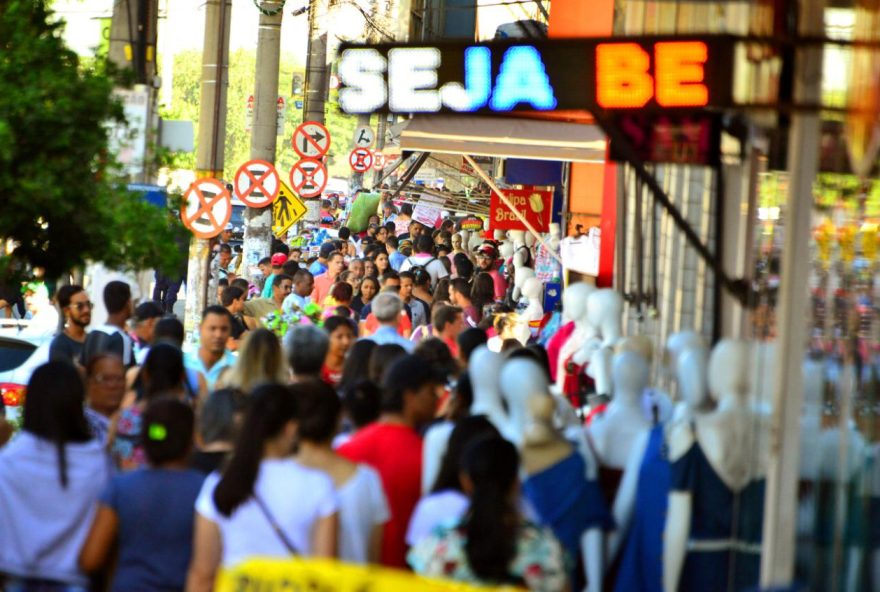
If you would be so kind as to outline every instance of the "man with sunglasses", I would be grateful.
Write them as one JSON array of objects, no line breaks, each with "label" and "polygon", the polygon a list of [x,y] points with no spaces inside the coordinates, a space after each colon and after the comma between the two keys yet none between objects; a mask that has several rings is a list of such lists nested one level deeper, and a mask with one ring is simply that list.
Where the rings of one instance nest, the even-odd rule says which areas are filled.
[{"label": "man with sunglasses", "polygon": [[86,328],[91,321],[92,304],[89,300],[87,292],[80,285],[68,285],[60,287],[55,298],[64,317],[64,325],[61,331],[54,338],[50,345],[49,352],[50,360],[65,360],[78,364],[80,360],[86,335]]}]

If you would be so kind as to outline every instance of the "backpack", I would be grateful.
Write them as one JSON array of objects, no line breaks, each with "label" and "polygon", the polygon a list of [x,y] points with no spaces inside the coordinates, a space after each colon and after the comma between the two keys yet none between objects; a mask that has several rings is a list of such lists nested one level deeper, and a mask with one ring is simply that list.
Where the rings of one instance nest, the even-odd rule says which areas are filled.
[{"label": "backpack", "polygon": [[431,280],[431,288],[433,289],[436,283],[433,276],[429,272],[427,268],[433,262],[439,260],[435,257],[431,257],[430,259],[423,264],[417,264],[413,262],[412,258],[407,258],[406,262],[409,262],[411,267],[408,271],[414,274],[419,272],[416,270],[420,270],[427,274]]}]

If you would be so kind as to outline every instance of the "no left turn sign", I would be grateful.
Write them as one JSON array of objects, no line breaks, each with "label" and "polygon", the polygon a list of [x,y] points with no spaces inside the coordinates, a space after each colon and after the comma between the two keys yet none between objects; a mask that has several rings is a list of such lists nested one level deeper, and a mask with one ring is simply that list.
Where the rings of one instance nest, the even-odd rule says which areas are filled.
[{"label": "no left turn sign", "polygon": [[328,177],[326,167],[319,161],[314,159],[304,158],[296,163],[290,171],[291,188],[302,198],[311,198],[320,196],[326,186]]},{"label": "no left turn sign", "polygon": [[196,237],[206,239],[219,235],[229,221],[232,213],[231,197],[225,186],[217,180],[212,178],[206,178],[194,182],[184,194],[185,206],[181,210],[181,218],[184,224]]},{"label": "no left turn sign", "polygon": [[271,205],[278,196],[279,188],[279,176],[277,171],[271,163],[263,160],[251,160],[240,167],[236,173],[233,184],[235,195],[248,206],[254,208],[262,208]]},{"label": "no left turn sign", "polygon": [[355,172],[367,172],[373,165],[374,159],[373,154],[368,148],[355,148],[350,154],[349,161],[352,168]]},{"label": "no left turn sign", "polygon": [[323,156],[328,152],[331,140],[329,132],[320,122],[309,121],[303,123],[295,129],[292,139],[292,146],[298,155],[304,158],[319,158]]}]

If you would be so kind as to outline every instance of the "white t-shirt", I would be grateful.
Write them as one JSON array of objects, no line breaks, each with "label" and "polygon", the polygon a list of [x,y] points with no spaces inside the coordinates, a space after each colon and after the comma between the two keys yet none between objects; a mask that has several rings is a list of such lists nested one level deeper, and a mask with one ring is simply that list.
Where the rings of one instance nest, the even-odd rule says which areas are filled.
[{"label": "white t-shirt", "polygon": [[422,253],[413,255],[405,259],[400,268],[401,272],[410,270],[415,266],[424,266],[431,278],[431,285],[433,289],[439,280],[449,275],[444,264],[438,259],[427,253]]},{"label": "white t-shirt", "polygon": [[338,490],[340,503],[339,514],[339,559],[345,562],[364,564],[368,563],[368,551],[370,536],[374,527],[386,523],[390,518],[390,512],[379,474],[375,469],[361,464],[354,475]]},{"label": "white t-shirt", "polygon": [[[311,535],[315,522],[338,511],[339,499],[330,477],[321,471],[304,467],[292,459],[267,459],[262,461],[254,489],[299,554],[307,556],[312,552]],[[229,517],[220,514],[214,503],[213,494],[220,479],[220,473],[213,473],[206,479],[195,505],[197,513],[217,524],[222,536],[222,566],[227,567],[233,566],[250,557],[289,557],[290,553],[255,500],[251,498],[238,507]]]},{"label": "white t-shirt", "polygon": [[469,506],[469,498],[460,492],[455,490],[445,490],[420,499],[411,517],[406,536],[406,543],[412,547],[424,538],[430,535],[439,526],[452,522],[457,522],[466,512]]}]

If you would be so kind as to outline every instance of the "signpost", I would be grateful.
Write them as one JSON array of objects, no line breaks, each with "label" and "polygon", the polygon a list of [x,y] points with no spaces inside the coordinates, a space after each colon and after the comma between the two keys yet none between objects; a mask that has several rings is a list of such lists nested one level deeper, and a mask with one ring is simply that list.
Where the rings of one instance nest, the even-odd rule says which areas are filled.
[{"label": "signpost", "polygon": [[297,127],[292,137],[292,147],[300,157],[316,159],[321,157],[328,153],[331,141],[330,133],[324,125],[318,122],[310,121],[303,123]]},{"label": "signpost", "polygon": [[185,205],[181,210],[181,218],[183,223],[197,238],[208,239],[219,235],[229,221],[232,213],[231,197],[224,184],[213,178],[203,178],[190,185],[184,195]]},{"label": "signpost", "polygon": [[296,163],[290,171],[290,178],[291,186],[298,195],[303,198],[312,198],[320,196],[326,186],[328,178],[327,170],[323,163],[317,160],[308,158],[304,158]]},{"label": "signpost", "polygon": [[304,216],[307,211],[306,206],[286,184],[281,181],[280,184],[279,194],[273,205],[273,221],[272,232],[277,237],[283,236],[292,226]]},{"label": "signpost", "polygon": [[356,148],[350,153],[349,160],[352,169],[356,172],[362,173],[368,171],[373,166],[374,160],[373,154],[368,148]]},{"label": "signpost", "polygon": [[235,195],[246,205],[253,208],[263,208],[272,204],[278,195],[280,179],[277,171],[271,163],[263,160],[256,159],[243,164],[235,174],[233,186]]}]

